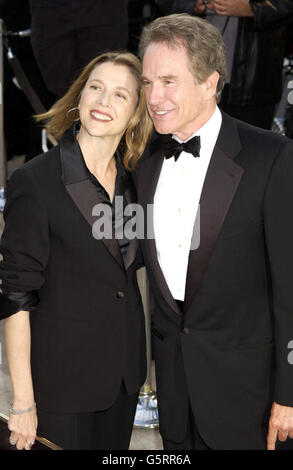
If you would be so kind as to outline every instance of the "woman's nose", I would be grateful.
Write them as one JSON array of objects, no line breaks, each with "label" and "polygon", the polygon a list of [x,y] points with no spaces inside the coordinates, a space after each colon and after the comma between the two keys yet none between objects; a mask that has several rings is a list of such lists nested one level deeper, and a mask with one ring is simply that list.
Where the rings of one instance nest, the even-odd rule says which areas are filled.
[{"label": "woman's nose", "polygon": [[104,92],[100,94],[99,97],[98,101],[104,106],[108,106],[111,105],[111,94],[106,91],[102,91]]}]

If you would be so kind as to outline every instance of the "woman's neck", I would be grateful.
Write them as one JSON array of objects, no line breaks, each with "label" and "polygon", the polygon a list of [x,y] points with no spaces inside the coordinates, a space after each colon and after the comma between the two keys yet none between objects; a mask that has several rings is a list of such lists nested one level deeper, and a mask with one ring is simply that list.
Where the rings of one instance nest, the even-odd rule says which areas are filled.
[{"label": "woman's neck", "polygon": [[120,141],[120,137],[113,136],[101,137],[95,137],[87,135],[83,132],[79,132],[77,139],[83,155],[86,165],[91,173],[93,173],[98,179],[110,176],[111,173],[116,172],[116,164],[114,156],[115,153]]}]

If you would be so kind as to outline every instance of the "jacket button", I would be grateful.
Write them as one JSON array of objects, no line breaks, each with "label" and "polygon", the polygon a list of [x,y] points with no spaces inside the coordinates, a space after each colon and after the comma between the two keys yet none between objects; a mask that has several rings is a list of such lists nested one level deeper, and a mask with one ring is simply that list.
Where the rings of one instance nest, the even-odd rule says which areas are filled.
[{"label": "jacket button", "polygon": [[120,291],[119,290],[116,294],[116,298],[119,299],[125,298],[124,297],[124,292]]},{"label": "jacket button", "polygon": [[182,329],[182,333],[185,334],[189,334],[189,330],[190,332],[189,328],[185,327]]}]

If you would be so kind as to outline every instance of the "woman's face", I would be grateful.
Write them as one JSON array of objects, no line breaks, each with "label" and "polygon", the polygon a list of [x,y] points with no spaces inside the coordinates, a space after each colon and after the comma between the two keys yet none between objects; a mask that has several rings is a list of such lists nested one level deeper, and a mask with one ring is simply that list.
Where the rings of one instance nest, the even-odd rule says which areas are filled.
[{"label": "woman's face", "polygon": [[82,92],[79,104],[79,110],[81,125],[81,133],[94,137],[117,137],[121,138],[125,131],[131,118],[135,111],[138,98],[137,91],[138,85],[136,79],[127,66],[121,65],[116,65],[110,62],[106,62],[96,66],[90,75]]}]

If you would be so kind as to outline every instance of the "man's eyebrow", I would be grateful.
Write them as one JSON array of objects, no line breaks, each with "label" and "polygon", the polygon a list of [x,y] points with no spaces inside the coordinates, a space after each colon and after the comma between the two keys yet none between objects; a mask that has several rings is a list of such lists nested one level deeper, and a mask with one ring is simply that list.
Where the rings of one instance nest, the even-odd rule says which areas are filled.
[{"label": "man's eyebrow", "polygon": [[177,79],[177,76],[173,75],[169,74],[171,75],[165,75],[159,76],[159,79],[164,80],[173,80]]},{"label": "man's eyebrow", "polygon": [[[174,75],[162,75],[157,77],[159,78],[157,79],[162,80],[176,80],[178,77]],[[141,78],[142,81],[146,80],[147,82],[149,79],[147,77],[143,76]]]}]

